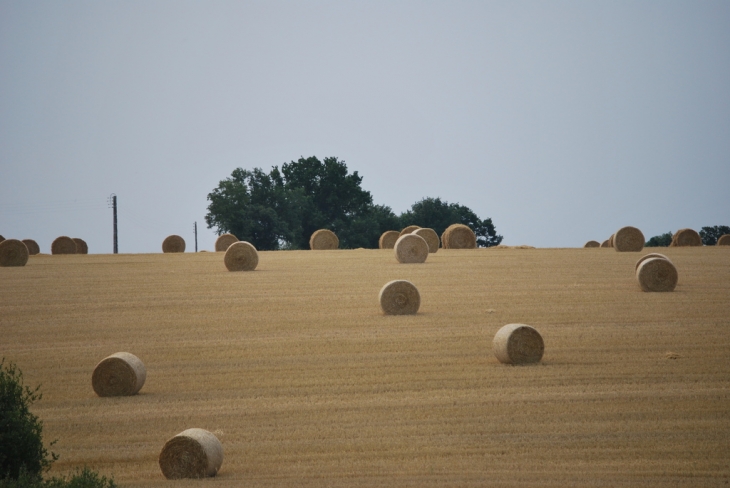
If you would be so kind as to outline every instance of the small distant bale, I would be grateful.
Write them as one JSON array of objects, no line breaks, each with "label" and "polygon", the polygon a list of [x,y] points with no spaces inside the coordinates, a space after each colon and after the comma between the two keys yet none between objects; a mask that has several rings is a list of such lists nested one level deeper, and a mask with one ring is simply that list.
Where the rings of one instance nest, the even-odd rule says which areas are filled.
[{"label": "small distant bale", "polygon": [[701,246],[703,245],[702,240],[699,234],[695,230],[688,228],[678,230],[674,235],[670,246],[671,247],[680,247]]},{"label": "small distant bale", "polygon": [[309,241],[311,250],[333,250],[339,248],[339,240],[335,233],[327,229],[319,229],[312,234]]},{"label": "small distant bale", "polygon": [[440,246],[440,240],[438,235],[433,229],[429,228],[420,228],[413,231],[412,233],[421,237],[425,240],[427,244],[429,249],[429,253],[436,253]]},{"label": "small distant bale", "polygon": [[40,248],[36,241],[32,239],[25,239],[21,241],[26,245],[26,246],[30,255],[36,255],[40,253]]},{"label": "small distant bale", "polygon": [[639,252],[643,250],[645,239],[643,233],[638,228],[627,226],[618,230],[613,236],[613,246],[617,252]]},{"label": "small distant bale", "polygon": [[76,254],[88,254],[88,246],[86,242],[82,239],[80,238],[73,238],[74,243],[75,241],[76,247]]},{"label": "small distant bale", "polygon": [[476,236],[472,229],[465,225],[461,224],[453,224],[447,228],[442,235],[442,246],[446,249],[474,249],[477,247]]},{"label": "small distant bale", "polygon": [[229,271],[252,271],[257,267],[259,260],[258,252],[254,246],[248,242],[244,241],[237,241],[228,246],[224,258],[224,264]]},{"label": "small distant bale", "polygon": [[162,245],[162,249],[163,253],[181,253],[185,251],[186,245],[184,240],[181,236],[177,235],[170,235],[164,239]]},{"label": "small distant bale", "polygon": [[609,237],[608,242],[608,247],[614,248],[614,244],[615,234],[613,234]]},{"label": "small distant bale", "polygon": [[589,240],[591,241],[586,242],[584,246],[582,247],[587,248],[598,248],[602,245],[600,243],[594,240]]},{"label": "small distant bale", "polygon": [[671,260],[666,256],[662,254],[658,253],[650,253],[641,257],[636,263],[635,267],[635,271],[638,271],[638,269],[641,263],[646,260],[652,258],[659,258],[667,260],[671,262]]},{"label": "small distant bale", "polygon": [[413,231],[414,231],[420,228],[419,226],[415,225],[410,225],[401,230],[399,236],[404,236],[402,235],[413,233]]},{"label": "small distant bale", "polygon": [[231,244],[240,241],[234,234],[226,233],[221,235],[216,239],[215,246],[215,252],[225,252]]},{"label": "small distant bale", "polygon": [[162,473],[167,479],[200,478],[215,476],[220,469],[223,461],[223,448],[217,437],[212,433],[206,430],[198,428],[190,428],[178,434],[166,442],[159,456],[159,463]]},{"label": "small distant bale", "polygon": [[507,324],[501,328],[495,335],[493,341],[493,350],[495,355],[500,362],[507,364],[523,364],[536,363],[540,361],[544,352],[544,342],[538,331],[529,325],[521,324]]},{"label": "small distant bale", "polygon": [[725,234],[719,238],[716,245],[721,246],[730,246],[730,234]]},{"label": "small distant bale", "polygon": [[426,241],[421,236],[414,234],[406,234],[399,237],[394,247],[395,255],[396,258],[399,263],[407,264],[414,263],[422,263],[426,261],[429,253],[429,247]]},{"label": "small distant bale", "polygon": [[382,310],[387,315],[401,315],[416,314],[420,306],[420,295],[416,287],[410,282],[406,280],[394,280],[385,284],[382,288],[379,294],[379,299]]},{"label": "small distant bale", "polygon": [[400,236],[400,232],[394,230],[390,230],[385,232],[380,236],[379,241],[379,249],[393,249],[396,241]]},{"label": "small distant bale", "polygon": [[22,241],[15,239],[5,239],[0,242],[0,267],[16,267],[25,266],[29,258],[29,252],[27,247]]},{"label": "small distant bale", "polygon": [[75,241],[71,238],[66,236],[61,236],[52,241],[51,252],[53,255],[62,254],[76,254],[77,248]]},{"label": "small distant bale", "polygon": [[124,396],[129,396],[137,394],[145,383],[146,377],[146,368],[140,359],[136,356],[127,352],[118,352],[104,359],[98,363],[93,372],[92,379],[92,385],[95,392],[99,397]]},{"label": "small distant bale", "polygon": [[636,276],[642,290],[646,292],[670,292],[674,290],[678,281],[678,274],[676,269],[671,261],[658,257],[647,259],[640,263],[636,271]]},{"label": "small distant bale", "polygon": [[0,242],[5,241],[3,240],[7,240],[1,235],[0,236]]},{"label": "small distant bale", "polygon": [[607,240],[603,241],[600,246],[602,248],[608,248],[610,247],[608,238]]}]

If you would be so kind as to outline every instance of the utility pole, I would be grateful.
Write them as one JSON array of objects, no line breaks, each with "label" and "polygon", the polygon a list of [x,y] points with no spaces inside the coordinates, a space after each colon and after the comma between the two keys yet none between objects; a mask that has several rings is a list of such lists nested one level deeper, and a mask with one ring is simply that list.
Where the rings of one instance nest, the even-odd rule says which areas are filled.
[{"label": "utility pole", "polygon": [[117,197],[115,194],[111,194],[109,198],[109,203],[113,209],[113,253],[118,255],[118,243],[117,220]]},{"label": "utility pole", "polygon": [[194,222],[194,226],[195,244],[195,251],[196,253],[198,252],[198,248],[197,231],[197,222]]}]

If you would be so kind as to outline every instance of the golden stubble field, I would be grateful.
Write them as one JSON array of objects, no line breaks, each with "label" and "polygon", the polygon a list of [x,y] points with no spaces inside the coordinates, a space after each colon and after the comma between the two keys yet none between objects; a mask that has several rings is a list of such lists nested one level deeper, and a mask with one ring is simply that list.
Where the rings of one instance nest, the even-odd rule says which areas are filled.
[{"label": "golden stubble field", "polygon": [[[223,253],[124,255],[33,256],[24,268],[0,268],[0,352],[22,369],[27,385],[42,385],[43,399],[32,409],[43,421],[46,440],[59,439],[53,450],[61,455],[51,473],[64,473],[84,464],[114,478],[120,486],[389,486],[398,487],[455,486],[727,486],[730,481],[730,248],[664,248],[679,270],[679,285],[674,293],[642,293],[634,277],[634,263],[644,253],[618,253],[611,249],[510,249],[440,250],[423,264],[399,265],[389,250],[261,252],[257,271],[230,273],[223,266]],[[220,474],[212,480],[166,481],[156,461],[165,441],[191,426],[214,431],[226,452]],[[147,381],[138,396],[99,399],[91,388],[91,374],[98,361],[117,351],[133,352],[147,365]],[[530,366],[508,366],[498,363],[491,350],[492,337],[501,326],[515,321],[537,327],[547,346],[542,363]],[[383,316],[377,294],[384,283],[407,278],[419,288],[423,305],[416,316]]]}]

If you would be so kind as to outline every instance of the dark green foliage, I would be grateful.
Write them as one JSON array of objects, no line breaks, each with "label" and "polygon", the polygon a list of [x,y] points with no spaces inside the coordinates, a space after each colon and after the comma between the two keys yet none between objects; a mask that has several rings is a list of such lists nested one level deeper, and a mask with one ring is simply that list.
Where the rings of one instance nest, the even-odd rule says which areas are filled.
[{"label": "dark green foliage", "polygon": [[645,244],[645,247],[667,247],[671,244],[673,235],[672,231],[658,236],[651,237]]},{"label": "dark green foliage", "polygon": [[703,244],[707,246],[712,246],[716,245],[718,240],[721,236],[726,234],[730,234],[730,226],[706,226],[701,229],[699,233],[702,239]]},{"label": "dark green foliage", "polygon": [[6,365],[4,357],[0,363],[0,478],[6,478],[17,479],[23,470],[32,476],[39,476],[41,472],[48,469],[57,456],[47,451],[43,444],[42,433],[42,422],[35,415],[30,412],[29,407],[42,396],[39,392],[39,386],[33,390],[23,385],[22,373],[12,362]]},{"label": "dark green foliage", "polygon": [[54,477],[44,481],[39,475],[32,475],[23,470],[17,479],[12,479],[0,480],[0,488],[116,488],[116,485],[112,479],[108,479],[104,476],[100,476],[86,467],[78,471],[69,478],[65,477]]}]

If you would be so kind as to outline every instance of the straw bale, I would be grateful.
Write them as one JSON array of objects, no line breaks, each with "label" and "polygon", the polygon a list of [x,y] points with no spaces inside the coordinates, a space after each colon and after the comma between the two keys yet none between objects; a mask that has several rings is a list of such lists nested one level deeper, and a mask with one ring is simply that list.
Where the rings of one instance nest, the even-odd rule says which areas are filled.
[{"label": "straw bale", "polygon": [[411,263],[424,263],[429,253],[429,248],[428,244],[421,236],[414,234],[406,234],[399,237],[394,247],[395,255],[398,262],[406,264]]},{"label": "straw bale", "polygon": [[718,240],[716,245],[723,245],[730,246],[730,234],[724,234],[726,235],[722,235]]},{"label": "straw bale", "polygon": [[86,242],[82,239],[80,238],[73,238],[74,243],[75,241],[76,247],[76,254],[88,254],[88,246]]},{"label": "straw bale", "polygon": [[0,242],[4,241],[5,239],[1,234],[0,237]]},{"label": "straw bale", "polygon": [[542,338],[538,331],[529,325],[521,324],[507,324],[501,328],[495,335],[493,341],[493,350],[495,355],[500,362],[507,364],[520,364],[535,363],[540,361],[544,352],[544,343]]},{"label": "straw bale", "polygon": [[4,239],[0,244],[0,267],[12,267],[25,266],[29,258],[29,252],[26,246],[22,241],[15,239]]},{"label": "straw bale", "polygon": [[259,260],[258,253],[255,247],[247,241],[239,241],[231,244],[227,249],[224,258],[224,264],[229,271],[252,271],[257,267]]},{"label": "straw bale", "polygon": [[385,284],[382,288],[379,294],[379,299],[382,310],[387,315],[399,315],[416,314],[420,306],[420,295],[416,287],[410,282],[406,280],[394,280]]},{"label": "straw bale", "polygon": [[21,241],[26,245],[26,246],[30,255],[35,255],[40,253],[40,248],[36,241],[32,239],[25,239]]},{"label": "straw bale", "polygon": [[225,252],[231,244],[240,241],[234,234],[226,233],[221,235],[216,239],[215,246],[215,252]]},{"label": "straw bale", "polygon": [[310,238],[310,249],[315,250],[331,250],[339,248],[339,240],[335,233],[327,229],[320,229],[315,231]]},{"label": "straw bale", "polygon": [[429,228],[420,228],[413,231],[412,233],[421,237],[425,240],[427,244],[429,249],[429,253],[436,253],[440,246],[440,240],[438,235],[433,229]]},{"label": "straw bale", "polygon": [[442,244],[444,248],[453,249],[473,249],[477,247],[476,238],[475,234],[468,226],[461,224],[453,224],[444,231],[442,238]]},{"label": "straw bale", "polygon": [[677,232],[673,235],[672,243],[669,246],[674,247],[703,246],[702,240],[699,234],[695,230],[688,228],[677,230]]},{"label": "straw bale", "polygon": [[638,228],[627,226],[618,230],[613,236],[613,246],[617,252],[639,252],[643,250],[645,240],[642,232]]},{"label": "straw bale", "polygon": [[608,238],[607,240],[603,241],[600,246],[602,248],[608,248],[610,247]]},{"label": "straw bale", "polygon": [[650,253],[641,257],[636,263],[635,268],[635,272],[638,271],[639,266],[644,260],[652,258],[659,258],[664,259],[671,262],[671,260],[666,256],[662,254],[658,253]]},{"label": "straw bale", "polygon": [[669,292],[674,290],[678,281],[678,274],[676,269],[672,262],[666,259],[655,257],[644,260],[639,266],[636,272],[637,279],[643,291],[648,292]]},{"label": "straw bale", "polygon": [[223,462],[223,448],[217,437],[212,433],[206,430],[198,428],[190,428],[178,434],[166,442],[159,456],[159,463],[162,473],[167,479],[200,478],[216,476]]},{"label": "straw bale", "polygon": [[55,255],[58,254],[76,254],[76,245],[75,241],[71,238],[66,236],[60,236],[53,241],[51,248],[51,253]]},{"label": "straw bale", "polygon": [[101,397],[118,396],[129,396],[137,394],[145,383],[146,377],[146,368],[140,359],[136,356],[127,352],[119,352],[109,356],[98,363],[93,372],[92,379],[92,386],[97,395]]},{"label": "straw bale", "polygon": [[399,236],[404,236],[402,235],[413,233],[413,231],[414,231],[420,228],[419,226],[415,225],[410,225],[401,230]]},{"label": "straw bale", "polygon": [[598,242],[594,240],[589,240],[591,241],[586,242],[584,246],[582,247],[587,248],[596,248],[601,247],[601,243]]},{"label": "straw bale", "polygon": [[614,248],[614,244],[615,234],[613,234],[609,237],[608,242],[608,247]]},{"label": "straw bale", "polygon": [[162,245],[162,249],[163,253],[179,253],[184,252],[186,247],[184,239],[178,235],[170,235],[164,239]]},{"label": "straw bale", "polygon": [[393,249],[396,241],[400,237],[400,233],[398,231],[390,230],[385,232],[380,236],[379,243],[379,249]]}]

